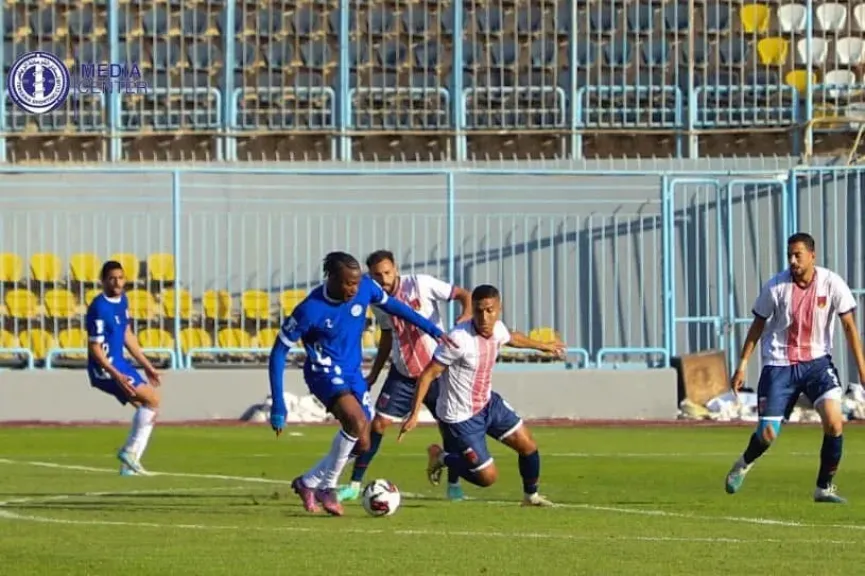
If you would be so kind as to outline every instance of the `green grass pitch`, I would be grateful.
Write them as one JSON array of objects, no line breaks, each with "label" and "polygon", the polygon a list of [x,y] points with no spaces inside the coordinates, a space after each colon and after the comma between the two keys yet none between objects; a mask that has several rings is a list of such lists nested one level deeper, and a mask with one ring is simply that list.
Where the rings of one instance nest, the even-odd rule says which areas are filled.
[{"label": "green grass pitch", "polygon": [[0,428],[0,575],[120,575],[271,575],[366,574],[427,575],[723,574],[747,573],[827,575],[856,573],[865,557],[865,430],[851,426],[845,433],[846,454],[836,481],[851,503],[842,507],[811,502],[821,436],[819,427],[787,426],[774,447],[751,472],[741,493],[731,497],[723,491],[724,474],[747,440],[750,428],[686,427],[534,428],[542,453],[542,492],[561,506],[553,509],[524,509],[519,506],[521,491],[515,456],[502,446],[491,443],[500,471],[499,484],[487,489],[465,488],[472,500],[456,503],[445,502],[443,488],[429,486],[425,478],[425,446],[436,438],[434,428],[421,428],[399,445],[390,433],[366,478],[388,478],[406,495],[399,511],[390,518],[368,518],[359,503],[348,503],[345,518],[306,514],[286,483],[320,457],[330,444],[333,427],[290,427],[278,441],[267,427],[178,427],[158,426],[143,463],[158,476],[119,478],[114,453],[127,432],[121,427]]}]

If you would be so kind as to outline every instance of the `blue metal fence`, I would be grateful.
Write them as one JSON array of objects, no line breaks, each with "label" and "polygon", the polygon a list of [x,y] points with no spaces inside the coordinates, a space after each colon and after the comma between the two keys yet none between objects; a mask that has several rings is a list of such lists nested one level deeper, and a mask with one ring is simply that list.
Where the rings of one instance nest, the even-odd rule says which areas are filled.
[{"label": "blue metal fence", "polygon": [[[320,280],[320,257],[332,249],[345,249],[361,257],[378,248],[392,249],[403,272],[426,272],[467,287],[489,282],[503,288],[505,321],[516,330],[557,332],[569,345],[569,360],[575,367],[667,366],[671,356],[709,349],[725,349],[732,365],[750,319],[750,308],[760,286],[785,265],[785,238],[800,228],[817,236],[820,262],[842,273],[859,299],[865,296],[865,258],[863,239],[865,167],[799,168],[783,172],[695,173],[523,170],[362,170],[114,169],[93,167],[66,171],[35,168],[0,169],[0,360],[19,355],[21,368],[45,364],[50,369],[83,353],[82,314],[98,283],[98,267],[108,257],[120,260],[133,282],[128,286],[134,326],[148,350],[171,366],[188,368],[205,359],[228,365],[260,360],[267,353],[282,317]],[[364,340],[368,355],[374,354],[375,328],[373,324]],[[524,368],[525,356],[507,353],[503,359]],[[841,370],[849,370],[849,359],[840,354]]]},{"label": "blue metal fence", "polygon": [[[811,120],[845,115],[861,86],[865,14],[855,3],[808,0],[802,4],[742,3],[737,0],[590,2],[558,0],[419,0],[415,1],[317,0],[122,2],[118,0],[82,4],[28,0],[4,4],[0,13],[4,37],[0,52],[5,74],[19,55],[37,49],[52,52],[65,61],[77,79],[86,65],[97,63],[135,64],[151,90],[144,94],[96,91],[76,80],[68,102],[50,114],[32,117],[17,108],[0,85],[0,132],[10,137],[58,135],[108,138],[110,160],[122,160],[127,139],[152,133],[212,135],[216,159],[236,159],[238,140],[258,135],[297,134],[330,138],[333,156],[351,159],[353,137],[390,133],[453,137],[455,159],[466,159],[469,137],[482,133],[559,134],[572,155],[581,156],[584,135],[601,132],[675,132],[679,154],[690,137],[689,154],[697,155],[696,137],[703,132],[773,130],[807,126],[806,139],[811,142]],[[0,141],[0,161],[5,159],[5,138]]]}]

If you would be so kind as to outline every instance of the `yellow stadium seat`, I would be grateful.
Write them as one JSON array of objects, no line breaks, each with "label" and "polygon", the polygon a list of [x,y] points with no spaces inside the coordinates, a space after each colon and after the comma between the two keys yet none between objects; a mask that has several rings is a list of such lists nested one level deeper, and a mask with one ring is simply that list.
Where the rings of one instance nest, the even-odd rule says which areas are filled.
[{"label": "yellow stadium seat", "polygon": [[[180,313],[179,317],[184,320],[189,320],[194,316],[193,303],[193,299],[191,293],[187,290],[183,289],[179,289],[180,309]],[[169,318],[175,318],[175,289],[167,289],[162,291],[160,299],[165,311],[165,315]]]},{"label": "yellow stadium seat", "polygon": [[158,314],[159,308],[152,294],[146,290],[134,289],[126,292],[129,308],[129,314],[131,319],[142,321],[148,321],[154,318]]},{"label": "yellow stadium seat", "polygon": [[747,4],[742,7],[740,11],[740,18],[744,32],[749,33],[764,33],[768,31],[771,15],[770,9],[767,5],[761,4]]},{"label": "yellow stadium seat", "polygon": [[778,37],[762,38],[757,45],[757,50],[761,64],[768,66],[781,66],[786,63],[789,49],[789,43],[786,39]]},{"label": "yellow stadium seat", "polygon": [[166,253],[151,254],[147,258],[147,269],[149,279],[153,282],[170,283],[175,281],[175,264],[173,255]]},{"label": "yellow stadium seat", "polygon": [[2,253],[0,256],[0,282],[5,283],[17,283],[21,281],[23,276],[23,264],[21,259],[18,255],[10,253]]},{"label": "yellow stadium seat", "polygon": [[365,330],[362,334],[362,348],[375,348],[376,346],[375,332],[370,330]]},{"label": "yellow stadium seat", "polygon": [[[808,82],[809,74],[807,70],[791,70],[786,74],[785,83],[797,90],[799,96],[802,97],[806,94]],[[813,71],[810,75],[812,85],[817,85],[817,75]]]},{"label": "yellow stadium seat", "polygon": [[35,318],[38,314],[38,301],[35,295],[30,290],[24,289],[14,289],[6,292],[5,302],[10,316],[14,318],[25,319],[30,319]]},{"label": "yellow stadium seat", "polygon": [[109,259],[120,263],[124,271],[126,279],[133,282],[138,279],[140,264],[137,256],[129,253],[114,253]]},{"label": "yellow stadium seat", "polygon": [[84,305],[89,306],[93,299],[103,292],[102,288],[92,288],[87,290],[84,295]]},{"label": "yellow stadium seat", "polygon": [[244,330],[233,328],[224,328],[218,332],[217,337],[218,346],[221,348],[237,348],[248,349],[254,347],[252,337]]},{"label": "yellow stadium seat", "polygon": [[180,333],[179,338],[182,352],[188,355],[188,351],[195,348],[208,348],[213,346],[212,338],[208,332],[200,328],[185,328]]},{"label": "yellow stadium seat", "polygon": [[26,330],[22,331],[19,335],[19,339],[21,343],[22,347],[29,349],[36,360],[43,360],[46,356],[48,351],[57,347],[56,342],[52,334],[44,330],[38,329]]},{"label": "yellow stadium seat", "polygon": [[98,256],[92,253],[77,253],[70,256],[70,270],[72,280],[79,283],[94,284],[100,282],[101,263]]},{"label": "yellow stadium seat", "polygon": [[246,318],[251,320],[262,319],[266,320],[270,318],[270,297],[268,293],[260,290],[248,290],[243,293],[241,299],[243,313]]},{"label": "yellow stadium seat", "polygon": [[272,328],[265,328],[260,330],[259,330],[255,338],[255,347],[270,349],[274,345],[280,329]]},{"label": "yellow stadium seat", "polygon": [[538,327],[540,328],[533,329],[528,333],[529,338],[545,343],[551,343],[561,339],[554,329],[550,327]]},{"label": "yellow stadium seat", "polygon": [[44,283],[56,283],[61,281],[62,275],[62,266],[60,258],[56,255],[52,253],[39,253],[33,255],[30,260],[31,277],[34,281]]},{"label": "yellow stadium seat", "polygon": [[48,291],[44,294],[43,301],[48,316],[54,318],[70,318],[78,314],[78,304],[74,295],[69,290],[63,289],[54,289]]},{"label": "yellow stadium seat", "polygon": [[228,320],[231,316],[231,297],[229,292],[224,290],[208,290],[203,294],[202,301],[205,317],[210,319],[221,320]]},{"label": "yellow stadium seat", "polygon": [[[0,329],[0,349],[13,349],[21,347],[17,336],[8,331]],[[0,360],[7,361],[14,360],[15,356],[11,354],[0,353]]]},{"label": "yellow stadium seat", "polygon": [[137,333],[137,337],[142,348],[155,349],[157,348],[174,349],[174,340],[168,331],[156,328],[148,328]]},{"label": "yellow stadium seat", "polygon": [[285,290],[280,295],[280,302],[283,315],[290,315],[293,310],[306,296],[306,292],[303,290]]},{"label": "yellow stadium seat", "polygon": [[[59,348],[67,350],[70,349],[79,349],[86,350],[88,340],[85,330],[78,328],[69,328],[61,331],[58,337],[59,344]],[[80,360],[86,359],[87,356],[86,352],[75,352],[77,353],[63,354],[65,358]]]}]

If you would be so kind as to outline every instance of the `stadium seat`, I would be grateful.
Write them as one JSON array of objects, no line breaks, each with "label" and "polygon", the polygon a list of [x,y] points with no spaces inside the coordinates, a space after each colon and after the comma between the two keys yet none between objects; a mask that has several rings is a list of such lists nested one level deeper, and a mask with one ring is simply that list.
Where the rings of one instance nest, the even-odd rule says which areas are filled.
[{"label": "stadium seat", "polygon": [[173,283],[175,280],[175,264],[173,255],[166,253],[156,253],[148,256],[146,261],[147,265],[148,276],[151,282],[162,283]]},{"label": "stadium seat", "polygon": [[221,348],[234,348],[249,349],[253,348],[253,340],[249,333],[244,330],[236,328],[224,328],[219,331],[217,335],[217,345]]},{"label": "stadium seat", "polygon": [[797,90],[799,98],[805,97],[807,93],[807,88],[809,75],[810,74],[812,86],[816,86],[817,82],[817,75],[813,72],[810,73],[806,70],[790,70],[785,77],[785,83]]},{"label": "stadium seat", "polygon": [[[823,37],[813,37],[810,42],[811,60],[812,65],[822,67],[825,63],[828,53],[828,43]],[[797,56],[799,64],[806,64],[808,61],[808,55],[809,43],[807,38],[803,38],[797,41]]]},{"label": "stadium seat", "polygon": [[7,253],[2,253],[0,256],[0,283],[10,283],[12,284],[21,282],[23,275],[23,265],[22,260],[17,254]]},{"label": "stadium seat", "polygon": [[57,283],[61,281],[62,277],[62,266],[60,258],[56,255],[52,253],[39,253],[32,255],[30,260],[31,276],[32,280],[39,283]]},{"label": "stadium seat", "polygon": [[717,1],[707,2],[704,8],[705,22],[705,28],[708,33],[721,33],[729,31],[730,21],[730,5],[726,2]]},{"label": "stadium seat", "polygon": [[27,289],[14,289],[6,292],[5,299],[6,306],[9,314],[12,318],[21,319],[32,319],[38,316],[39,312],[38,300],[35,294]]},{"label": "stadium seat", "polygon": [[285,290],[280,295],[280,299],[281,311],[284,316],[290,315],[293,310],[307,295],[306,291],[301,289],[294,289],[292,290]]},{"label": "stadium seat", "polygon": [[651,4],[643,2],[630,4],[627,11],[627,21],[628,31],[633,34],[647,34],[652,33],[654,26],[654,10]]},{"label": "stadium seat", "polygon": [[[528,337],[543,343],[551,343],[562,340],[560,336],[552,327],[541,327],[530,330]],[[553,354],[542,353],[542,356],[547,357],[551,357]]]},{"label": "stadium seat", "polygon": [[857,83],[856,74],[850,70],[844,69],[834,69],[825,73],[821,87],[826,93],[828,97],[834,99],[850,95],[850,88]]},{"label": "stadium seat", "polygon": [[202,304],[205,318],[216,320],[228,320],[231,316],[231,296],[229,292],[224,290],[207,290],[202,297]]},{"label": "stadium seat", "polygon": [[865,3],[858,3],[853,9],[853,18],[856,25],[856,29],[860,31],[865,31]]},{"label": "stadium seat", "polygon": [[93,299],[102,293],[103,289],[100,287],[94,287],[96,288],[91,288],[87,290],[84,294],[83,301],[85,306],[89,306]]},{"label": "stadium seat", "polygon": [[59,332],[58,338],[59,348],[66,350],[75,349],[80,350],[79,352],[62,355],[66,358],[77,360],[83,360],[87,358],[87,354],[88,340],[86,331],[81,328],[67,328]]},{"label": "stadium seat", "polygon": [[865,59],[865,42],[862,38],[852,37],[843,37],[838,40],[835,45],[836,62],[843,66],[859,66]]},{"label": "stadium seat", "polygon": [[816,28],[818,31],[831,32],[840,32],[845,28],[847,21],[847,7],[839,3],[826,2],[816,7]]},{"label": "stadium seat", "polygon": [[778,8],[777,13],[780,31],[784,33],[801,33],[805,31],[807,19],[807,10],[805,6],[801,4],[792,3],[783,5]]},{"label": "stadium seat", "polygon": [[786,39],[778,37],[769,37],[759,40],[757,47],[757,51],[761,64],[768,66],[780,66],[786,63],[789,48],[789,44]]},{"label": "stadium seat", "polygon": [[210,334],[206,331],[200,328],[186,328],[180,331],[179,339],[181,348],[183,354],[188,354],[189,350],[196,348],[208,348],[213,346],[213,340]]},{"label": "stadium seat", "polygon": [[179,319],[186,321],[191,321],[196,316],[193,305],[193,298],[190,292],[185,289],[166,289],[161,292],[160,300],[167,318],[175,318],[176,313],[175,302],[175,294],[179,295],[180,305],[180,312]]},{"label": "stadium seat", "polygon": [[142,348],[151,349],[161,348],[170,349],[174,349],[174,340],[172,336],[168,331],[158,328],[148,328],[138,332],[137,336]]},{"label": "stadium seat", "polygon": [[140,262],[136,255],[128,253],[115,253],[108,259],[120,263],[124,271],[127,281],[134,282],[139,278]]},{"label": "stadium seat", "polygon": [[36,360],[44,360],[48,351],[57,347],[56,341],[52,334],[47,331],[37,328],[26,330],[19,333],[19,337],[22,347],[29,349]]},{"label": "stadium seat", "polygon": [[101,263],[99,258],[96,254],[90,253],[75,253],[70,258],[70,273],[72,281],[84,284],[96,284],[100,282]]},{"label": "stadium seat", "polygon": [[138,289],[127,290],[126,293],[129,308],[128,308],[130,319],[138,321],[149,321],[153,319],[158,315],[159,307],[156,302],[153,295],[149,291]]},{"label": "stadium seat", "polygon": [[63,289],[54,289],[46,292],[43,297],[43,301],[46,311],[46,315],[51,318],[68,319],[80,314],[83,311],[78,309],[78,304],[74,295],[69,290]]},{"label": "stadium seat", "polygon": [[247,320],[266,320],[270,318],[270,295],[266,292],[259,290],[250,290],[243,292],[241,298],[241,303],[243,314]]},{"label": "stadium seat", "polygon": [[[0,349],[13,349],[22,347],[20,344],[19,339],[16,335],[6,330],[0,328]],[[0,353],[0,362],[8,362],[16,359],[12,354]]]},{"label": "stadium seat", "polygon": [[744,32],[751,34],[758,33],[762,33],[768,32],[771,14],[770,8],[766,5],[762,4],[747,4],[742,6],[740,13],[740,19]]},{"label": "stadium seat", "polygon": [[275,328],[265,328],[260,330],[259,330],[255,337],[255,347],[271,349],[279,333],[279,329]]}]

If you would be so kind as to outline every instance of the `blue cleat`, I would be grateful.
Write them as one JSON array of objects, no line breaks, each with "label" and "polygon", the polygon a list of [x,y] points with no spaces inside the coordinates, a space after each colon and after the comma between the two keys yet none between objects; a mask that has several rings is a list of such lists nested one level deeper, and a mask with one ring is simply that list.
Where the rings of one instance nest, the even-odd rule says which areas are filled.
[{"label": "blue cleat", "polygon": [[843,504],[847,503],[846,499],[837,494],[837,487],[833,484],[825,488],[816,487],[814,494],[814,501],[818,503],[830,503]]},{"label": "blue cleat", "polygon": [[129,451],[121,449],[116,456],[120,461],[122,465],[128,468],[136,474],[145,475],[147,474],[146,470],[141,465],[137,457]]},{"label": "blue cleat", "polygon": [[461,484],[448,484],[447,491],[447,499],[451,501],[460,501],[466,499]]},{"label": "blue cleat", "polygon": [[359,482],[352,482],[348,485],[345,485],[339,488],[337,494],[338,499],[340,502],[347,501],[352,501],[356,500],[360,497],[361,487]]},{"label": "blue cleat", "polygon": [[735,494],[740,490],[746,476],[752,465],[746,465],[741,457],[734,463],[734,464],[726,476],[725,487],[727,494]]},{"label": "blue cleat", "polygon": [[124,464],[122,464],[120,470],[120,476],[137,476],[138,474],[133,470]]}]

